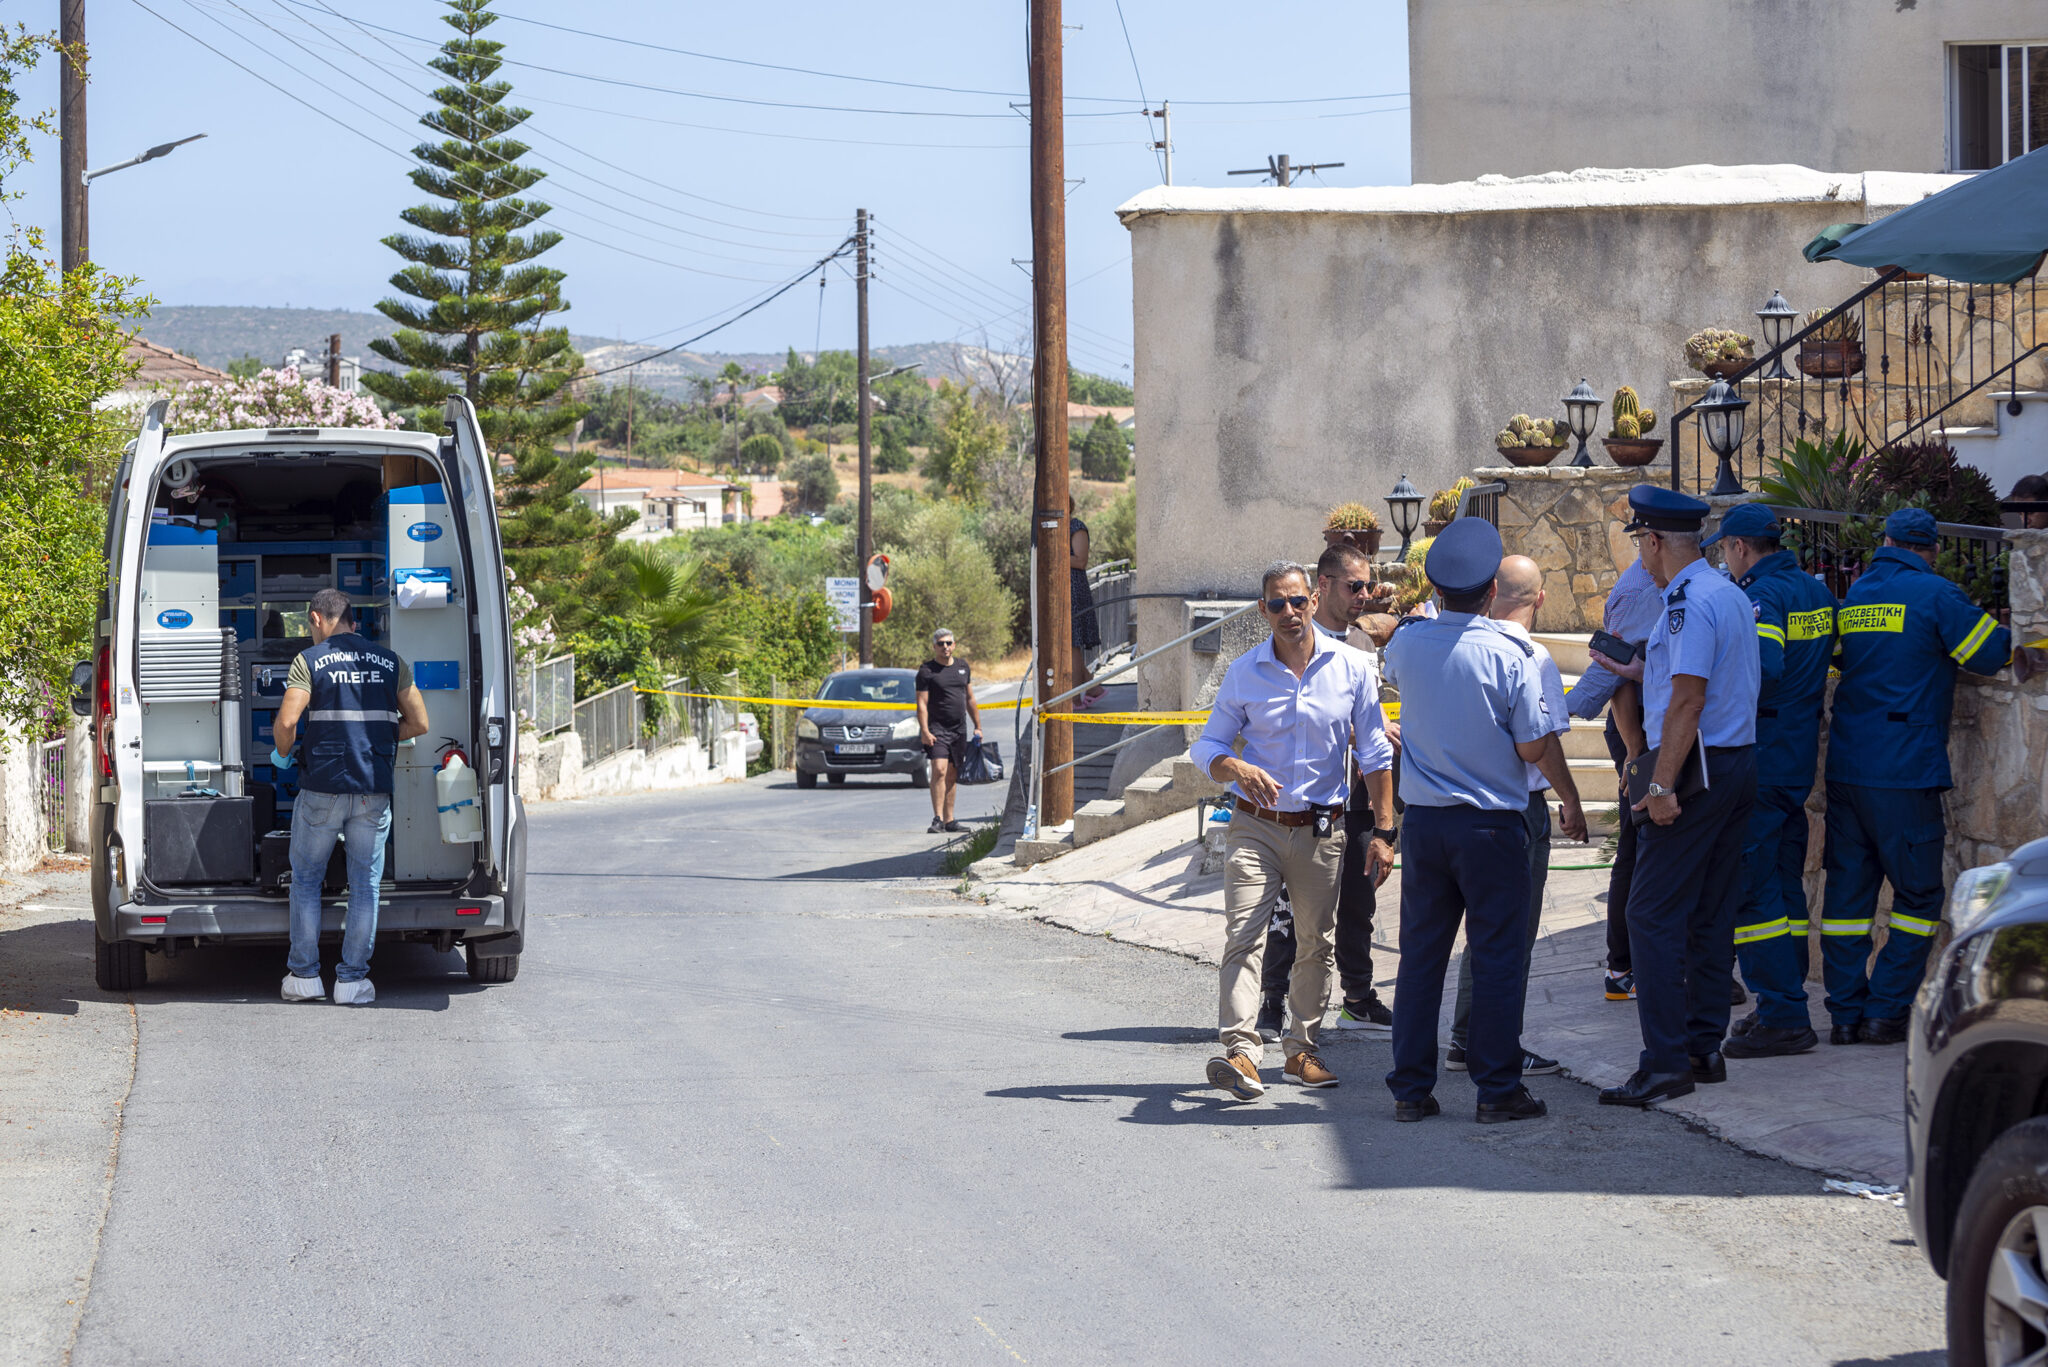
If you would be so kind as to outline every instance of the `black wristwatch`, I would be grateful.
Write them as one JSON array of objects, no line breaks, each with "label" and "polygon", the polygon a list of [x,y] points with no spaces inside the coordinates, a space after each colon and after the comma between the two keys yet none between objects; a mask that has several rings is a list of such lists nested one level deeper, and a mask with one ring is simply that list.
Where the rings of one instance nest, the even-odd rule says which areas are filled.
[{"label": "black wristwatch", "polygon": [[1373,828],[1372,833],[1373,838],[1389,844],[1394,844],[1398,842],[1399,827],[1392,828]]}]

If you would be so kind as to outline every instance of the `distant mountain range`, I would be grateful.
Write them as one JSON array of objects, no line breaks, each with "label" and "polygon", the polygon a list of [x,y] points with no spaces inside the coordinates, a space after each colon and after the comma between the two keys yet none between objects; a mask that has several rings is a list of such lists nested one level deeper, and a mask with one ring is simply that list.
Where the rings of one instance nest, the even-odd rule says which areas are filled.
[{"label": "distant mountain range", "polygon": [[[219,369],[246,355],[276,366],[293,347],[323,354],[330,336],[339,332],[343,355],[360,356],[365,369],[397,369],[368,349],[370,340],[391,335],[397,326],[381,314],[348,310],[219,306],[157,306],[140,328],[143,337]],[[991,366],[1015,374],[1029,367],[1027,358],[956,343],[929,342],[874,349],[876,370],[917,362],[925,376],[989,382]],[[676,351],[634,368],[635,385],[679,398],[688,395],[690,378],[717,374],[732,360],[757,375],[781,368],[787,354]],[[571,339],[593,372],[624,365],[660,350],[660,346],[571,333]],[[607,383],[624,384],[624,370],[605,377]]]}]

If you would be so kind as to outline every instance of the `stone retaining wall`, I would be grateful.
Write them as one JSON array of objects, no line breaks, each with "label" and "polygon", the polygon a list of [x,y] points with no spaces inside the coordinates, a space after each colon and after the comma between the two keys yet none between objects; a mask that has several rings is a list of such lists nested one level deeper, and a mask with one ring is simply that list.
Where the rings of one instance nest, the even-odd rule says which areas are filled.
[{"label": "stone retaining wall", "polygon": [[1646,472],[1600,465],[1588,468],[1554,465],[1534,468],[1487,468],[1472,472],[1479,483],[1502,481],[1507,487],[1500,499],[1498,521],[1508,553],[1528,555],[1543,570],[1546,599],[1537,619],[1538,631],[1588,633],[1599,627],[1605,600],[1622,570],[1634,559],[1634,547],[1622,530],[1627,521],[1627,491],[1646,479]]}]

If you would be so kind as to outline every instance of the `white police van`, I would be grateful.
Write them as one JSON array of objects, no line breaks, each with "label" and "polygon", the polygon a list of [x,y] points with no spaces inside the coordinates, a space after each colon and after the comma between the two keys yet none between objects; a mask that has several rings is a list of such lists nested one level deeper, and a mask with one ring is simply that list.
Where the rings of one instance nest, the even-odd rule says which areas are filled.
[{"label": "white police van", "polygon": [[[511,982],[523,947],[525,828],[516,792],[515,676],[491,463],[471,404],[447,402],[444,433],[349,429],[281,429],[166,435],[164,403],[152,405],[111,489],[106,545],[108,577],[91,658],[73,669],[74,710],[91,718],[97,798],[91,811],[97,983],[109,991],[143,984],[149,955],[225,943],[288,943],[289,826],[299,771],[273,767],[271,726],[292,659],[311,644],[305,608],[314,591],[339,587],[355,602],[359,632],[406,658],[428,707],[429,734],[399,746],[378,935],[465,949],[469,976],[480,982]],[[444,821],[437,772],[456,750],[475,772],[481,820]],[[323,940],[339,939],[347,865],[338,847],[323,895]]]}]

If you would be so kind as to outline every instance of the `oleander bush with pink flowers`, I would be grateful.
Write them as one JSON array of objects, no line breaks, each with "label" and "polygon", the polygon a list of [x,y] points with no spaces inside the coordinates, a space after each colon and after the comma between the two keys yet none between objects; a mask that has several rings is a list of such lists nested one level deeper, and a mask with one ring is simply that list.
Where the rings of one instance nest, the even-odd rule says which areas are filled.
[{"label": "oleander bush with pink flowers", "polygon": [[302,376],[296,368],[264,369],[250,379],[192,383],[179,387],[170,400],[167,425],[173,432],[186,432],[303,427],[397,429],[403,418],[385,413],[369,393],[354,393]]}]

